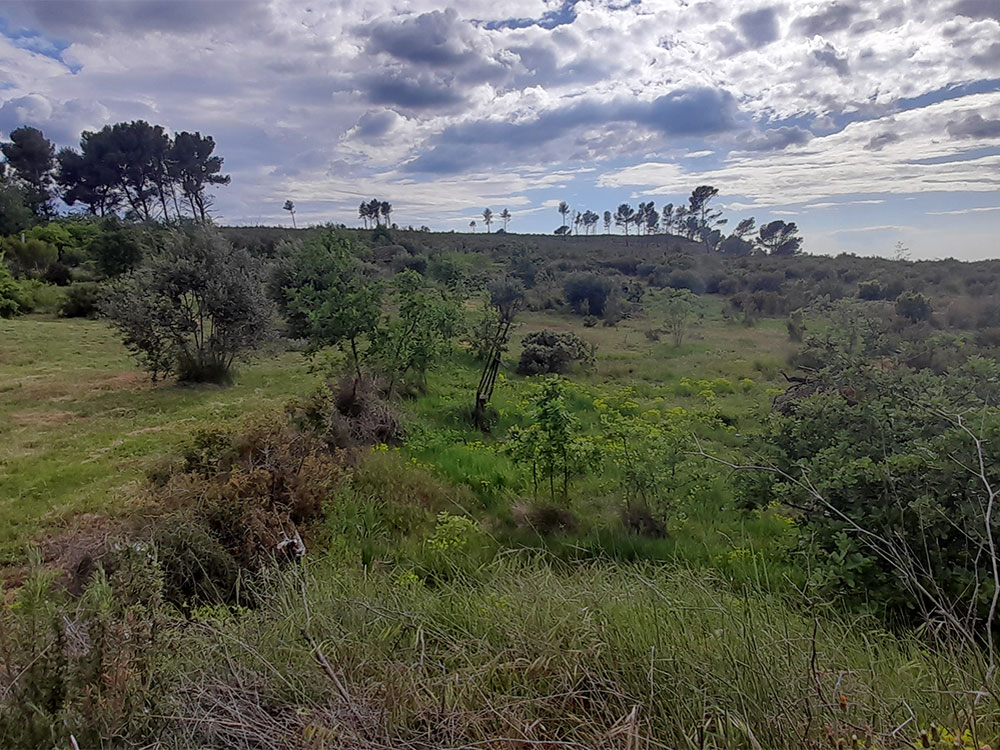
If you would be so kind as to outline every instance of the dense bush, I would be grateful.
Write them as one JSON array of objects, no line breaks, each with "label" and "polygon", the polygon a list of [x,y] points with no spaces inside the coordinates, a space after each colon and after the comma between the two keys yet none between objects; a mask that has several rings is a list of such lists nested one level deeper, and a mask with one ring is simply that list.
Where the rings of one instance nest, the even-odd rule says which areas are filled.
[{"label": "dense bush", "polygon": [[913,322],[917,322],[926,320],[930,317],[932,310],[930,302],[924,295],[914,292],[905,292],[896,297],[895,308],[897,313],[902,316]]},{"label": "dense bush", "polygon": [[81,282],[70,286],[66,291],[66,295],[59,309],[59,316],[69,318],[78,318],[82,317],[89,318],[96,317],[99,313],[102,301],[101,286],[95,282]]},{"label": "dense bush", "polygon": [[564,296],[576,314],[603,316],[608,299],[612,289],[611,285],[605,278],[592,274],[575,274],[566,280],[564,287]]},{"label": "dense bush", "polygon": [[993,360],[973,359],[941,376],[926,372],[915,374],[902,367],[870,366],[865,358],[848,359],[827,368],[801,399],[791,401],[764,426],[763,454],[775,470],[751,475],[742,485],[742,496],[756,506],[779,500],[799,513],[818,554],[814,578],[826,591],[845,593],[861,605],[962,626],[966,632],[983,632],[994,583],[978,562],[979,554],[1000,531],[1000,519],[988,513],[992,489],[1000,484],[1000,411],[994,405],[1000,395],[1000,366]]},{"label": "dense bush", "polygon": [[0,253],[0,318],[9,318],[26,311],[25,307],[25,291],[22,286],[12,275],[4,262],[2,253]]},{"label": "dense bush", "polygon": [[588,345],[574,333],[545,330],[530,333],[525,336],[522,343],[522,352],[517,365],[517,373],[524,375],[555,374],[567,373],[573,362],[587,361],[592,357]]},{"label": "dense bush", "polygon": [[246,251],[234,249],[211,229],[191,226],[167,234],[163,245],[142,270],[115,280],[105,298],[102,310],[119,330],[128,348],[137,356],[154,378],[173,373],[182,381],[205,382],[227,382],[236,358],[252,354],[271,334],[272,307],[265,294],[261,268]]},{"label": "dense bush", "polygon": [[139,232],[136,228],[124,224],[113,216],[102,223],[101,229],[89,244],[89,251],[101,273],[108,277],[114,277],[133,270],[139,266],[145,253]]}]

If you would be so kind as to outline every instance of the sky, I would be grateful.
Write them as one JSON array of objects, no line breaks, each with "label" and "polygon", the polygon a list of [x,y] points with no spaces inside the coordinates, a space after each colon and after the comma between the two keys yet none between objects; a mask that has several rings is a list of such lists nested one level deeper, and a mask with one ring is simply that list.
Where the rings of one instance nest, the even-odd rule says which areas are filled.
[{"label": "sky", "polygon": [[288,224],[284,200],[296,202],[298,223],[357,223],[358,202],[373,197],[392,202],[397,223],[466,232],[485,207],[511,213],[510,232],[551,232],[561,224],[557,202],[600,213],[623,202],[682,203],[698,184],[715,185],[730,224],[747,217],[797,222],[808,252],[894,255],[901,242],[912,258],[1000,258],[1000,0],[844,0],[835,2],[747,0],[462,0],[449,6],[429,0],[315,0],[0,0],[0,135],[24,124],[39,127],[60,146],[78,144],[80,132],[134,119],[214,136],[233,184],[217,190],[216,219],[229,224]]}]

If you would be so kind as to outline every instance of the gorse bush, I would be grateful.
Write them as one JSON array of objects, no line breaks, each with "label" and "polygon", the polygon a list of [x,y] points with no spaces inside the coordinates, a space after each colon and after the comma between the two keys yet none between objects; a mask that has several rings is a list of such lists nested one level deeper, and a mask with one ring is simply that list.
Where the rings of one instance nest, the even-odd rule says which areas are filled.
[{"label": "gorse bush", "polygon": [[136,355],[155,380],[161,376],[175,373],[181,381],[227,382],[237,358],[250,355],[271,336],[272,307],[264,292],[261,266],[245,251],[234,249],[210,228],[189,226],[167,234],[163,244],[143,268],[110,284],[102,310],[122,334],[126,346]]},{"label": "gorse bush", "polygon": [[590,362],[594,359],[590,347],[575,333],[544,330],[528,333],[522,341],[522,352],[517,365],[517,373],[523,375],[556,374],[566,374],[574,362]]}]

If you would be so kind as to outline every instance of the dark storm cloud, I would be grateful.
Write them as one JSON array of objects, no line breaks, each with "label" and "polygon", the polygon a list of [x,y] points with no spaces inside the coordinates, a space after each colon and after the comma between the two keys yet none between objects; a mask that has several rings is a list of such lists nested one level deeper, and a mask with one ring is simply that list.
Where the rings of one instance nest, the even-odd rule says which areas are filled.
[{"label": "dark storm cloud", "polygon": [[822,48],[813,50],[811,54],[819,62],[835,70],[840,76],[845,77],[850,74],[849,65],[846,55],[839,53],[833,45],[828,42]]},{"label": "dark storm cloud", "polygon": [[708,88],[691,88],[677,90],[649,102],[620,99],[603,102],[586,101],[574,103],[542,114],[533,120],[521,123],[480,120],[451,126],[436,138],[431,149],[404,165],[403,171],[444,174],[457,173],[482,163],[483,145],[489,145],[499,155],[536,148],[552,142],[578,128],[625,122],[630,122],[668,136],[702,136],[716,134],[733,128],[736,109],[735,98],[727,91]]},{"label": "dark storm cloud", "polygon": [[360,83],[370,103],[396,106],[417,110],[441,109],[453,106],[463,101],[463,97],[452,83],[426,74],[415,75],[399,71],[384,71],[363,77]]},{"label": "dark storm cloud", "polygon": [[897,133],[889,132],[885,132],[872,137],[867,145],[864,146],[864,150],[873,152],[880,151],[887,146],[901,141],[902,139]]},{"label": "dark storm cloud", "polygon": [[813,138],[813,134],[809,131],[797,126],[784,126],[772,129],[751,137],[741,146],[741,150],[756,151],[772,151],[781,150],[792,145],[801,145],[807,143]]},{"label": "dark storm cloud", "polygon": [[850,25],[858,10],[856,6],[844,3],[834,3],[822,11],[812,15],[799,17],[794,21],[793,26],[796,30],[806,36],[824,35],[845,29]]},{"label": "dark storm cloud", "polygon": [[736,17],[735,22],[746,42],[752,48],[760,48],[778,39],[779,35],[777,12],[773,6],[743,13]]},{"label": "dark storm cloud", "polygon": [[29,28],[36,28],[63,38],[73,39],[81,35],[122,30],[129,31],[160,31],[172,33],[197,32],[213,26],[240,24],[267,16],[267,4],[262,0],[33,0],[3,3],[3,13],[14,23]]},{"label": "dark storm cloud", "polygon": [[996,20],[1000,20],[1000,2],[997,0],[960,0],[952,6],[952,12],[964,16],[975,19],[982,19],[991,18]]},{"label": "dark storm cloud", "polygon": [[952,136],[958,138],[995,138],[1000,137],[1000,119],[994,120],[987,120],[977,113],[969,115],[962,120],[949,122],[947,126],[948,133]]}]

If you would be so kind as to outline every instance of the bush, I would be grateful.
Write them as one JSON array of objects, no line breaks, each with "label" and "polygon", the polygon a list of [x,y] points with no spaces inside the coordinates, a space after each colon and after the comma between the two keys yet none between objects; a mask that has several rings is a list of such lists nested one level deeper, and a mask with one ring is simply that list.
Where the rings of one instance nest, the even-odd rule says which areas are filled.
[{"label": "bush", "polygon": [[160,507],[167,509],[166,515],[144,524],[149,540],[163,550],[166,597],[183,606],[204,602],[238,602],[240,572],[256,573],[270,563],[304,555],[300,531],[321,517],[323,504],[332,496],[342,477],[342,467],[321,436],[300,428],[287,418],[264,415],[247,421],[238,432],[206,428],[195,433],[186,451],[184,468],[171,476],[153,494]]},{"label": "bush", "polygon": [[611,285],[605,278],[592,274],[576,274],[568,278],[564,285],[564,294],[567,301],[576,313],[582,315],[592,315],[600,317],[604,314],[608,298],[611,292]]},{"label": "bush", "polygon": [[173,373],[183,382],[228,382],[235,359],[255,351],[271,334],[272,306],[265,295],[260,265],[244,250],[235,249],[210,228],[190,226],[167,234],[166,243],[143,270],[114,281],[103,302],[102,310],[119,330],[127,347],[137,356],[156,381],[159,376]]},{"label": "bush", "polygon": [[928,299],[922,294],[915,292],[904,292],[897,297],[895,304],[895,309],[898,314],[903,317],[914,323],[929,319],[932,311],[931,305]]},{"label": "bush", "polygon": [[9,318],[27,311],[25,303],[25,291],[22,286],[12,275],[3,261],[4,256],[0,255],[0,318]]},{"label": "bush", "polygon": [[683,289],[688,290],[697,295],[705,292],[705,283],[700,276],[690,271],[684,270],[679,270],[671,272],[666,280],[665,286],[675,289]]},{"label": "bush", "polygon": [[523,350],[517,366],[517,373],[522,375],[559,374],[567,372],[571,364],[578,361],[587,361],[591,355],[587,344],[574,333],[544,330],[530,333],[525,336],[522,343]]},{"label": "bush", "polygon": [[32,238],[27,238],[22,242],[18,237],[0,237],[0,256],[4,256],[12,273],[18,277],[41,278],[49,267],[57,261],[58,256],[56,248],[40,240]]},{"label": "bush", "polygon": [[66,295],[58,311],[59,317],[72,318],[93,318],[98,316],[102,299],[100,285],[95,282],[82,282],[70,286],[66,291]]},{"label": "bush", "polygon": [[[870,367],[857,359],[823,370],[815,383],[795,386],[804,393],[765,423],[764,453],[777,471],[746,474],[738,494],[756,506],[779,499],[800,512],[818,556],[814,580],[824,589],[851,597],[859,605],[879,609],[879,613],[962,623],[980,633],[990,603],[979,593],[980,570],[975,550],[987,535],[1000,533],[1000,521],[987,519],[988,483],[995,487],[1000,414],[994,406],[1000,396],[1000,370],[994,360],[974,359],[941,375],[907,372],[904,368]],[[985,465],[985,480],[967,467],[978,467],[981,459]]]},{"label": "bush", "polygon": [[101,231],[90,241],[89,251],[101,273],[108,277],[115,277],[136,269],[142,261],[144,254],[144,249],[137,229],[124,224],[114,216],[102,222]]},{"label": "bush", "polygon": [[362,446],[399,444],[404,436],[402,421],[395,407],[382,394],[379,384],[370,378],[345,377],[336,382],[330,381],[322,388],[293,406],[293,411],[301,422],[322,437],[331,448],[356,448]]}]

